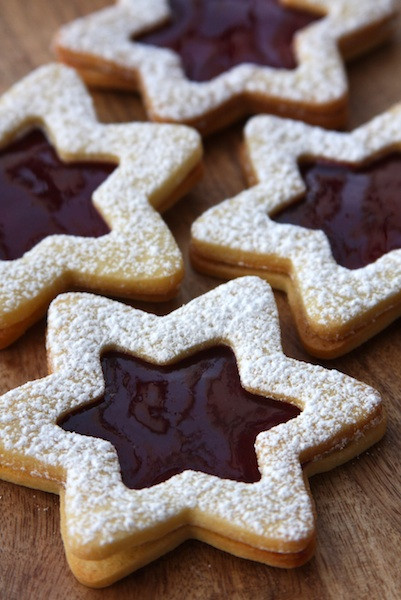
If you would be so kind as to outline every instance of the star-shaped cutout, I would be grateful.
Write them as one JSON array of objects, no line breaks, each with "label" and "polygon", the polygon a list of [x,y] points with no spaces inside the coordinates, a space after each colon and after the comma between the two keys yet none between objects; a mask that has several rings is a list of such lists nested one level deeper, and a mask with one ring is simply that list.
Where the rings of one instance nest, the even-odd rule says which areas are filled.
[{"label": "star-shaped cutout", "polygon": [[312,123],[329,127],[340,127],[345,125],[347,117],[347,86],[342,59],[352,57],[374,46],[388,36],[394,12],[394,0],[362,0],[351,3],[347,0],[310,0],[306,3],[298,0],[287,0],[283,3],[288,10],[305,9],[321,19],[297,32],[294,41],[294,51],[297,68],[291,70],[247,63],[237,65],[209,81],[195,82],[187,79],[179,55],[170,49],[142,44],[139,37],[165,25],[171,16],[169,4],[166,0],[119,0],[112,6],[63,26],[55,38],[54,46],[59,59],[77,68],[88,83],[102,86],[137,90],[141,92],[150,120],[188,123],[205,133],[221,128],[244,115],[257,112],[270,112],[302,119]]},{"label": "star-shaped cutout", "polygon": [[254,117],[245,127],[246,169],[250,179],[255,185],[237,196],[208,210],[192,226],[192,260],[199,269],[215,275],[234,276],[241,274],[258,274],[266,279],[274,286],[287,292],[302,342],[311,353],[323,357],[334,357],[349,351],[382,329],[401,314],[401,249],[391,250],[369,264],[355,269],[339,265],[333,256],[329,241],[323,231],[274,221],[275,215],[303,197],[306,191],[305,183],[301,176],[299,163],[303,161],[331,161],[366,168],[380,157],[391,155],[400,144],[401,104],[397,106],[350,133],[330,132],[298,122],[265,116]]},{"label": "star-shaped cutout", "polygon": [[182,258],[174,239],[157,211],[164,210],[187,191],[200,176],[201,147],[199,135],[186,127],[140,123],[104,125],[97,120],[90,97],[76,73],[70,68],[60,65],[47,65],[35,71],[4,94],[0,101],[0,140],[3,156],[9,146],[32,129],[42,129],[61,159],[67,162],[104,162],[116,168],[93,193],[93,204],[111,232],[96,238],[71,235],[50,235],[16,260],[0,260],[0,348],[11,343],[44,313],[50,301],[60,292],[72,287],[88,289],[119,296],[163,300],[175,294],[183,273]]},{"label": "star-shaped cutout", "polygon": [[295,33],[321,17],[318,15],[285,7],[277,0],[170,0],[171,18],[165,25],[153,31],[138,37],[137,41],[160,47],[167,47],[179,54],[186,76],[193,81],[209,81],[233,67],[245,63],[250,63],[286,69],[297,68],[292,44]]},{"label": "star-shaped cutout", "polygon": [[99,237],[108,233],[109,229],[92,202],[92,194],[114,170],[116,165],[111,163],[79,162],[66,163],[58,157],[56,151],[41,130],[29,132],[8,145],[0,154],[0,260],[14,260],[20,258],[43,239],[50,235],[62,234],[87,237]]},{"label": "star-shaped cutout", "polygon": [[255,436],[262,431],[296,416],[300,411],[293,405],[246,392],[241,385],[234,355],[228,348],[218,347],[200,352],[168,367],[150,364],[123,353],[109,352],[103,354],[101,362],[106,392],[97,403],[65,416],[59,423],[65,430],[109,440],[117,450],[123,481],[129,488],[139,489],[160,483],[173,475],[189,469],[200,471],[223,478],[252,482],[260,479],[254,447]]},{"label": "star-shaped cutout", "polygon": [[306,228],[323,230],[329,240],[332,253],[337,263],[350,269],[361,268],[373,262],[391,250],[401,248],[401,204],[400,200],[401,182],[401,155],[395,151],[359,167],[325,160],[309,161],[300,165],[307,191],[304,198],[273,215],[273,220],[282,223],[292,223]]},{"label": "star-shaped cutout", "polygon": [[[68,561],[74,573],[83,583],[93,586],[106,585],[170,550],[189,537],[195,537],[238,555],[270,564],[289,567],[301,564],[313,554],[315,534],[314,508],[305,477],[329,469],[364,449],[382,436],[385,425],[384,411],[378,392],[341,373],[291,359],[282,354],[277,312],[270,286],[258,277],[240,278],[221,286],[164,317],[158,317],[102,297],[80,293],[60,295],[50,306],[48,324],[48,357],[52,375],[10,391],[0,398],[0,472],[5,479],[61,494],[61,527]],[[65,431],[57,424],[65,415],[101,398],[105,390],[100,357],[113,349],[158,365],[171,365],[200,350],[226,344],[234,350],[242,386],[249,392],[291,403],[300,409],[300,416],[258,434],[254,445],[261,479],[253,483],[223,479],[200,471],[186,470],[156,485],[139,489],[129,489],[123,484],[116,450],[109,441]]]}]

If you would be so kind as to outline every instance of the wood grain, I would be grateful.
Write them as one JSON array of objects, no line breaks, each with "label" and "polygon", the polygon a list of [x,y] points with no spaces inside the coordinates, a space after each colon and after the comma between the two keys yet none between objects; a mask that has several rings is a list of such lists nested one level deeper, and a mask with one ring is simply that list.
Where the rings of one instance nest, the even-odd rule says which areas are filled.
[{"label": "wood grain", "polygon": [[[165,600],[190,599],[235,599],[316,600],[400,598],[401,572],[398,564],[401,528],[401,439],[400,398],[401,322],[396,322],[384,332],[347,356],[324,364],[330,368],[334,367],[374,386],[382,393],[389,415],[388,432],[383,441],[362,456],[331,472],[312,479],[311,486],[318,512],[318,546],[315,558],[306,566],[290,572],[239,559],[197,542],[188,542],[169,554],[105,590],[90,590],[77,583],[66,565],[59,530],[58,497],[0,482],[0,597],[6,600],[108,599],[161,598]],[[107,0],[0,0],[0,93],[37,66],[51,60],[50,39],[60,24],[108,4]],[[186,264],[186,276],[179,298],[164,305],[135,304],[145,309],[165,313],[217,285],[219,281],[195,273],[187,261],[190,223],[209,206],[239,192],[245,185],[238,158],[241,135],[241,124],[205,140],[205,177],[190,193],[164,216],[184,253]],[[348,66],[351,97],[350,127],[357,126],[401,99],[401,23],[399,19],[393,42]],[[46,374],[45,347],[45,323],[44,319],[10,348],[0,353],[0,393]],[[144,119],[145,115],[138,99],[127,94],[95,92],[94,98],[100,119],[106,122]],[[277,293],[284,349],[289,356],[312,361],[300,346],[284,295]]]}]

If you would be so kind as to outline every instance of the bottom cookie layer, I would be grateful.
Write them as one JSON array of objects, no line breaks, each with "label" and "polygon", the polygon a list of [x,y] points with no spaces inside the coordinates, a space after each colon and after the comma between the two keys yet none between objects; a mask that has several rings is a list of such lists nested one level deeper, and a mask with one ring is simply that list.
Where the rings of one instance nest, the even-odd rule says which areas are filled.
[{"label": "bottom cookie layer", "polygon": [[[315,536],[305,541],[305,547],[296,551],[280,552],[258,548],[196,525],[183,525],[157,539],[151,540],[142,544],[118,550],[108,556],[95,560],[89,560],[75,555],[68,547],[65,531],[63,504],[62,500],[61,505],[61,530],[64,540],[67,560],[74,575],[84,585],[96,588],[105,587],[162,556],[188,539],[199,540],[238,557],[259,562],[279,568],[292,568],[304,565],[312,556],[316,546]],[[386,414],[380,410],[376,419],[365,427],[358,438],[333,451],[329,451],[304,465],[303,469],[306,487],[308,487],[308,477],[318,473],[330,470],[356,456],[381,439],[386,429]],[[55,479],[40,479],[26,472],[7,467],[3,465],[0,470],[0,475],[5,480],[45,491],[57,493],[62,487]]]},{"label": "bottom cookie layer", "polygon": [[401,305],[394,300],[392,304],[376,307],[375,312],[364,314],[364,320],[348,327],[343,334],[339,334],[332,337],[328,335],[320,335],[307,320],[303,310],[302,304],[298,298],[290,276],[283,272],[270,270],[262,267],[241,264],[232,264],[210,259],[198,252],[192,244],[190,251],[192,264],[199,272],[216,277],[227,279],[252,275],[258,276],[265,280],[274,288],[286,293],[290,304],[297,329],[303,345],[310,354],[319,358],[328,359],[339,357],[354,349],[384,329],[401,315]]},{"label": "bottom cookie layer", "polygon": [[206,543],[241,558],[252,560],[276,567],[291,568],[303,565],[312,557],[315,547],[315,539],[312,539],[305,549],[296,553],[288,553],[271,552],[252,547],[201,528],[200,527],[186,526],[178,529],[157,540],[118,552],[107,558],[93,561],[80,558],[66,551],[67,560],[74,575],[84,585],[97,588],[105,587],[162,556],[188,539],[195,539]]}]

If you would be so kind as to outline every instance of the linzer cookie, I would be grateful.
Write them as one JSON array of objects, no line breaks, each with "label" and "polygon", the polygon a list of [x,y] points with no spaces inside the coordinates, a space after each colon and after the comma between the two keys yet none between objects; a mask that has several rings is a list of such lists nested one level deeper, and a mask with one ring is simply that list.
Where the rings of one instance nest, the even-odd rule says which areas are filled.
[{"label": "linzer cookie", "polygon": [[266,279],[275,287],[286,291],[302,342],[311,353],[323,357],[334,357],[349,351],[382,329],[401,314],[401,215],[400,200],[401,178],[401,104],[350,133],[330,132],[298,122],[265,116],[254,117],[245,127],[245,152],[247,176],[254,187],[208,210],[193,224],[191,254],[194,265],[201,271],[220,276],[230,277],[246,274],[258,274]]},{"label": "linzer cookie", "polygon": [[150,120],[188,123],[207,133],[223,127],[244,115],[261,112],[269,112],[302,119],[311,123],[331,128],[344,126],[347,118],[347,84],[342,60],[353,57],[373,47],[388,37],[395,10],[393,0],[239,0],[125,0],[120,0],[114,5],[61,27],[53,43],[59,59],[76,68],[89,84],[115,88],[137,90],[141,92]]},{"label": "linzer cookie", "polygon": [[69,564],[79,581],[92,587],[105,586],[162,555],[191,536],[239,556],[281,567],[295,567],[310,559],[315,547],[315,512],[306,477],[331,468],[363,451],[383,435],[386,418],[379,394],[370,387],[336,371],[290,359],[282,353],[276,306],[269,285],[257,277],[246,277],[221,286],[167,316],[158,317],[99,296],[80,293],[61,295],[50,305],[48,324],[48,361],[53,374],[13,390],[0,398],[0,475],[9,481],[60,494],[62,535]]},{"label": "linzer cookie", "polygon": [[99,291],[118,296],[163,300],[175,294],[183,273],[181,255],[168,229],[157,211],[165,209],[185,193],[200,175],[201,146],[198,133],[186,127],[140,123],[105,125],[98,122],[89,96],[74,70],[60,65],[50,65],[39,69],[11,88],[0,101],[0,348],[13,341],[44,313],[50,301],[61,291],[74,287]]}]

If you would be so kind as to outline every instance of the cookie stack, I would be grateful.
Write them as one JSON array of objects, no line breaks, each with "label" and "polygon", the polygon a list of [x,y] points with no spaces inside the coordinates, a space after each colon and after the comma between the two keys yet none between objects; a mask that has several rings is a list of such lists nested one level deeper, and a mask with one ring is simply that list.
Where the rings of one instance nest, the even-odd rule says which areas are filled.
[{"label": "cookie stack", "polygon": [[[48,376],[11,389],[0,397],[0,475],[4,480],[60,494],[61,530],[68,563],[78,580],[91,587],[105,587],[169,551],[188,538],[196,538],[235,555],[274,566],[297,567],[312,558],[316,543],[316,515],[307,477],[342,464],[377,442],[386,430],[386,410],[377,389],[335,370],[287,357],[286,333],[298,334],[306,358],[333,359],[352,351],[394,321],[401,314],[401,228],[397,224],[400,181],[401,108],[399,104],[354,130],[345,132],[348,121],[348,86],[343,61],[366,52],[389,37],[396,9],[389,0],[120,0],[115,4],[65,25],[54,36],[53,50],[61,62],[43,65],[6,91],[0,101],[0,127],[3,212],[0,218],[0,347],[24,343],[27,330],[46,313]],[[238,136],[236,121],[254,114],[244,127],[241,159],[249,186],[236,195],[212,199],[220,184],[202,166],[202,136],[206,146],[206,168],[224,136]],[[148,122],[100,123],[84,81],[88,86],[139,92]],[[171,213],[178,224],[181,204],[161,218],[163,213],[205,179],[213,192],[178,237],[184,248],[184,256],[168,226]],[[285,292],[287,300],[275,295],[289,317],[282,334],[272,287]],[[198,275],[183,267],[188,256]],[[187,299],[180,291],[191,280]],[[232,280],[220,285],[215,277]]]}]

